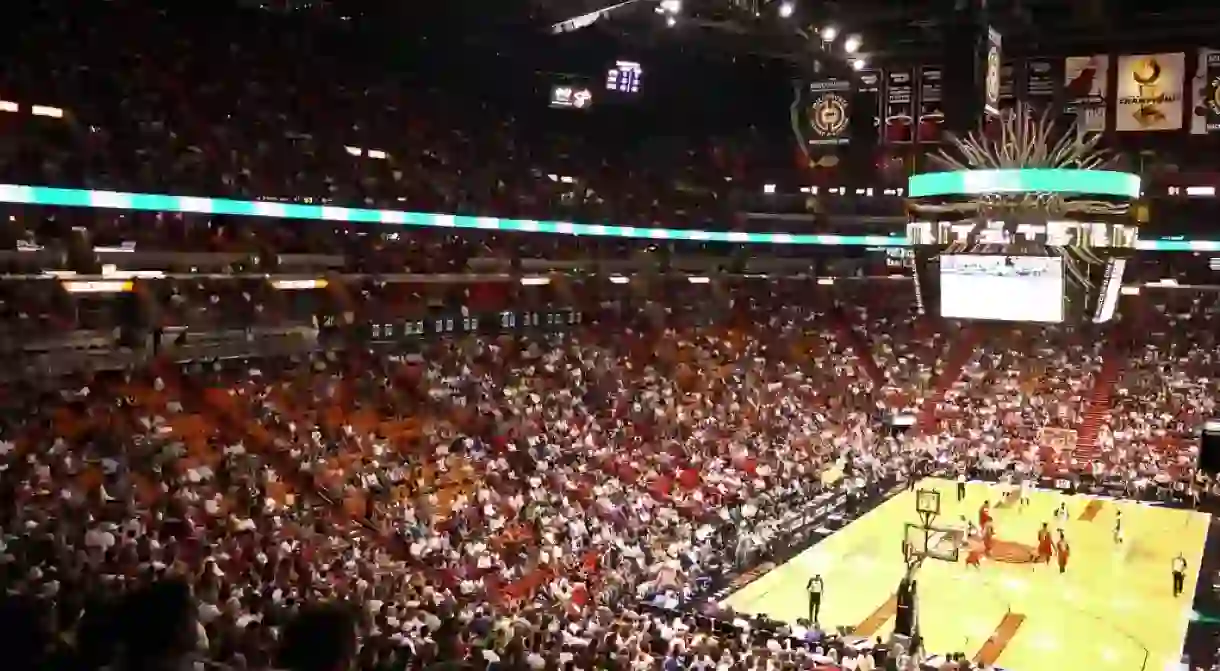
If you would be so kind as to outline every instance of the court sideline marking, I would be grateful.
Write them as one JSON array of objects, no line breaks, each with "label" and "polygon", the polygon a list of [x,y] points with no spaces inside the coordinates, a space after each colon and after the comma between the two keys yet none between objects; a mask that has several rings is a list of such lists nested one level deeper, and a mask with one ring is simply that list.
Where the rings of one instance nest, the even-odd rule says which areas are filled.
[{"label": "court sideline marking", "polygon": [[1087,504],[1085,508],[1078,517],[1078,521],[1089,522],[1096,520],[1104,506],[1104,502],[1096,499],[1091,499]]},{"label": "court sideline marking", "polygon": [[989,667],[993,666],[1016,634],[1026,619],[1025,615],[1009,612],[1004,616],[991,635],[973,659],[974,663]]},{"label": "court sideline marking", "polygon": [[872,637],[893,617],[897,614],[898,599],[896,594],[892,594],[889,598],[870,615],[858,624],[853,631],[854,635],[865,637]]}]

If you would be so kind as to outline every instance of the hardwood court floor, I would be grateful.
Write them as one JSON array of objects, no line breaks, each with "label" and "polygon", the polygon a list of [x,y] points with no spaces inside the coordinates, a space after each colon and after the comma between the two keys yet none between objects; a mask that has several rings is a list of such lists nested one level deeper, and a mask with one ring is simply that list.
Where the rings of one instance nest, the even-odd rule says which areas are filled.
[{"label": "hardwood court floor", "polygon": [[[1202,551],[1210,515],[1098,498],[1033,490],[1029,507],[1022,509],[1013,502],[997,503],[1006,497],[999,486],[970,482],[966,499],[958,504],[953,483],[929,478],[920,485],[942,491],[942,514],[934,524],[957,525],[963,515],[974,519],[983,500],[991,500],[998,538],[1018,562],[1024,552],[1020,545],[1035,546],[1038,527],[1047,521],[1054,530],[1053,512],[1066,499],[1071,519],[1063,526],[1073,552],[1065,575],[1055,566],[985,560],[980,570],[965,567],[965,552],[956,564],[927,559],[917,573],[920,602],[918,616],[929,653],[959,652],[1010,671],[1041,671],[1051,668],[1129,671],[1160,671],[1180,656]],[[826,584],[820,620],[825,627],[849,626],[861,635],[888,636],[894,626],[894,591],[904,570],[901,548],[905,522],[918,522],[913,493],[903,492],[852,524],[726,598],[723,603],[745,613],[763,613],[789,622],[809,615],[804,583],[814,574],[821,574]],[[1191,568],[1182,598],[1172,597],[1170,563],[1182,551]],[[1112,534],[1117,510],[1122,510],[1125,543],[1116,547]]]}]

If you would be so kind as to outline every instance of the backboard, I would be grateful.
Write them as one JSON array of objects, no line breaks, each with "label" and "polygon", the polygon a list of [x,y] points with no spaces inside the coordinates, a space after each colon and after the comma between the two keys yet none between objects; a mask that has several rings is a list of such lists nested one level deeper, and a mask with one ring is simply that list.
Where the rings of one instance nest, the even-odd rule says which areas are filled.
[{"label": "backboard", "polygon": [[934,526],[927,526],[911,523],[906,523],[904,533],[904,539],[913,556],[917,558],[930,558],[942,561],[953,562],[958,561],[965,536],[965,530],[950,527]]},{"label": "backboard", "polygon": [[933,489],[921,489],[916,492],[916,511],[922,515],[936,516],[940,514],[940,492]]}]

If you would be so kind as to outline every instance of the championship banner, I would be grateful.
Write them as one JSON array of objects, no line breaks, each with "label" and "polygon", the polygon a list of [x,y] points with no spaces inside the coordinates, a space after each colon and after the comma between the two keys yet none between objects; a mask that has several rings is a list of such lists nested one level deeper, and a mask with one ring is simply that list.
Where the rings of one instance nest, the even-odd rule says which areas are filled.
[{"label": "championship banner", "polygon": [[1043,107],[1053,103],[1059,92],[1062,72],[1059,66],[1062,62],[1058,60],[1042,59],[1029,59],[1026,64],[1026,74],[1024,94],[1026,102],[1037,107]]},{"label": "championship banner", "polygon": [[914,90],[913,73],[909,70],[891,70],[886,73],[886,85],[884,111],[884,139],[890,143],[910,143],[913,139],[915,109],[914,108]]},{"label": "championship banner", "polygon": [[1082,57],[1070,57],[1065,60],[1064,70],[1065,90],[1065,113],[1075,117],[1080,125],[1078,128],[1086,132],[1105,132],[1107,123],[1109,60],[1108,54]]},{"label": "championship banner", "polygon": [[1169,131],[1183,129],[1184,115],[1185,53],[1166,53],[1162,54],[1120,56],[1118,61],[1117,94],[1115,129],[1119,131]]},{"label": "championship banner", "polygon": [[1017,97],[1017,84],[1016,80],[1017,68],[1015,63],[1011,62],[1006,62],[1001,65],[999,75],[999,105],[1001,109],[1011,109],[1015,104]]},{"label": "championship banner", "polygon": [[1200,135],[1220,131],[1220,51],[1201,49],[1199,53],[1196,70],[1191,89],[1193,96],[1193,112],[1191,120],[1191,133]]},{"label": "championship banner", "polygon": [[943,97],[943,69],[939,66],[922,66],[919,71],[919,89],[917,137],[920,143],[939,143],[942,139],[944,120]]},{"label": "championship banner", "polygon": [[809,84],[809,101],[806,108],[808,133],[807,142],[812,145],[841,145],[850,142],[851,100],[851,84],[848,80],[829,79]]},{"label": "championship banner", "polygon": [[999,32],[992,27],[988,27],[988,36],[984,75],[984,114],[994,116],[999,114],[1001,103],[1002,38]]}]

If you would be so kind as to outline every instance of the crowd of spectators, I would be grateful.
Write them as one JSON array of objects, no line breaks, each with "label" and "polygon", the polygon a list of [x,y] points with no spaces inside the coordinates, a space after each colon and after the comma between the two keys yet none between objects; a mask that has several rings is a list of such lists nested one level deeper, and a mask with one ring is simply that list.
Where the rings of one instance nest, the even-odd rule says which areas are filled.
[{"label": "crowd of spectators", "polygon": [[[723,579],[783,553],[811,509],[838,500],[853,506],[938,464],[940,468],[1005,467],[1040,475],[1073,469],[1074,434],[1108,356],[1123,354],[1114,411],[1098,438],[1102,469],[1135,481],[1189,479],[1187,435],[1215,410],[1217,305],[1199,294],[1145,304],[1146,338],[1133,351],[1105,349],[1113,334],[1074,326],[950,331],[919,315],[907,279],[820,286],[764,280],[732,285],[648,277],[600,285],[559,280],[545,287],[349,280],[280,292],[263,274],[283,270],[436,273],[521,267],[533,258],[567,261],[647,260],[665,269],[680,252],[708,253],[708,244],[664,245],[479,231],[386,232],[176,215],[9,208],[0,263],[17,270],[49,253],[93,273],[103,253],[176,252],[161,263],[187,273],[214,263],[222,276],[136,282],[123,296],[64,293],[54,282],[0,281],[1,342],[8,348],[55,334],[104,333],[140,321],[162,335],[239,331],[247,344],[263,329],[297,327],[316,334],[301,354],[194,361],[167,343],[150,361],[41,380],[12,381],[0,397],[0,568],[8,595],[0,614],[6,668],[196,668],[337,670],[348,657],[363,671],[426,669],[917,669],[922,655],[853,637],[836,623],[786,622],[723,610],[709,596]],[[539,134],[513,118],[465,108],[443,94],[370,79],[305,56],[320,45],[252,20],[241,43],[120,3],[39,16],[0,69],[0,97],[62,109],[62,116],[4,112],[0,178],[5,182],[232,197],[298,199],[427,211],[684,227],[715,218],[738,226],[725,190],[742,165],[725,145],[666,142],[603,159],[580,137]],[[510,306],[517,311],[567,309],[586,318],[563,329],[420,340],[405,348],[316,339],[319,328],[457,315],[467,318]],[[893,215],[892,197],[851,204],[813,199],[813,214]],[[885,421],[924,406],[933,412],[923,431],[891,433]],[[724,268],[754,263],[750,251],[716,248]]]},{"label": "crowd of spectators", "polygon": [[[103,623],[149,596],[149,581],[185,580],[199,627],[182,651],[230,668],[268,669],[302,605],[322,601],[349,604],[361,669],[423,668],[444,660],[477,668],[859,668],[864,656],[896,666],[893,651],[837,630],[838,623],[785,623],[722,611],[705,597],[719,579],[780,553],[812,502],[894,486],[924,463],[1014,467],[1036,473],[1065,466],[1070,456],[1038,431],[1073,428],[1100,365],[1103,338],[1089,331],[1042,327],[980,333],[961,377],[938,406],[934,436],[893,436],[880,421],[894,408],[862,364],[847,320],[883,318],[887,302],[872,303],[870,316],[848,315],[830,297],[767,295],[755,285],[731,294],[724,318],[756,326],[739,329],[676,316],[668,329],[607,328],[609,321],[548,335],[456,338],[421,344],[414,351],[346,349],[288,358],[238,359],[210,364],[157,362],[151,368],[63,379],[44,389],[19,385],[5,396],[3,557],[11,594],[29,597],[59,634],[43,651],[88,669],[146,654],[140,634],[118,631]],[[1170,343],[1176,328],[1209,333],[1215,306],[1198,298],[1169,306],[1144,355],[1132,356],[1103,454],[1119,468],[1136,448],[1145,460],[1130,476],[1183,475],[1153,438],[1179,439],[1213,409],[1206,393],[1216,372],[1209,340],[1194,348]],[[887,378],[913,401],[926,398],[928,386]]]},{"label": "crowd of spectators", "polygon": [[[1197,438],[1199,427],[1216,416],[1220,366],[1217,354],[1218,307],[1216,293],[1173,290],[1151,291],[1132,300],[1135,323],[1147,336],[1134,343],[1116,385],[1112,409],[1099,435],[1099,442],[1109,468],[1145,486],[1183,489],[1178,476],[1189,474],[1198,457]],[[1183,333],[1192,334],[1188,341],[1181,338]]]},{"label": "crowd of spectators", "polygon": [[981,457],[1003,463],[1010,462],[1021,470],[1051,472],[1074,465],[1075,431],[1089,400],[1095,374],[1099,370],[1105,337],[1088,327],[1018,325],[1011,328],[974,327],[980,332],[968,336],[979,340],[960,378],[953,382],[943,400],[935,403],[935,432],[966,450],[977,452]]},{"label": "crowd of spectators", "polygon": [[811,358],[800,356],[804,330],[777,317],[772,341],[718,329],[598,339],[595,334],[556,335],[534,340],[453,341],[405,358],[348,352],[296,360],[237,361],[213,366],[163,364],[145,374],[114,374],[70,381],[58,391],[9,398],[27,403],[6,411],[4,554],[11,592],[35,599],[70,638],[47,645],[88,669],[148,652],[143,644],[99,623],[144,594],[149,579],[184,579],[190,584],[199,622],[191,653],[238,668],[263,668],[300,604],[331,599],[357,605],[362,668],[417,668],[442,658],[501,668],[652,668],[668,659],[723,668],[766,663],[797,669],[830,659],[829,642],[794,645],[789,631],[757,624],[746,637],[705,631],[695,617],[664,609],[692,601],[716,575],[747,565],[768,549],[787,513],[828,490],[847,467],[870,483],[894,480],[913,460],[896,440],[873,433],[870,393],[853,382],[834,394],[811,386],[804,372],[841,366],[816,348]]}]

